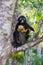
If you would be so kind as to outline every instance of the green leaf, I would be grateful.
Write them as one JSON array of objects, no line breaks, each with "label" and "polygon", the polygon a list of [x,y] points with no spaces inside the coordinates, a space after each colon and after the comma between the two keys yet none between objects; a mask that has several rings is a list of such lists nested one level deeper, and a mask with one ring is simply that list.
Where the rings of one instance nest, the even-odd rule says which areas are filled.
[{"label": "green leaf", "polygon": [[35,54],[32,56],[34,61],[33,64],[34,65],[40,65],[40,58],[36,55]]},{"label": "green leaf", "polygon": [[7,60],[5,65],[9,65],[9,60]]},{"label": "green leaf", "polygon": [[37,12],[36,15],[36,21],[39,22],[41,18],[41,10]]}]

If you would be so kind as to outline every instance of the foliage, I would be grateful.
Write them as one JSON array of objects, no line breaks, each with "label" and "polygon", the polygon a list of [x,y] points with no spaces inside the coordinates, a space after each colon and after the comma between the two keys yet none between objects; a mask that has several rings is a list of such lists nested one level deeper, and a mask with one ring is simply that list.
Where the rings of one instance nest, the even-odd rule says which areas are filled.
[{"label": "foliage", "polygon": [[41,56],[41,65],[43,65],[43,53]]},{"label": "foliage", "polygon": [[9,56],[10,58],[15,59],[19,62],[21,63],[25,61],[23,61],[24,59],[23,55],[24,57],[24,53],[20,51],[21,52],[18,52],[14,54],[14,53]]},{"label": "foliage", "polygon": [[40,65],[40,58],[35,54],[33,54],[32,57],[33,61],[33,65]]},{"label": "foliage", "polygon": [[7,60],[5,65],[9,65],[9,60]]},{"label": "foliage", "polygon": [[[40,22],[43,17],[43,0],[18,0],[18,15],[24,14],[22,15],[26,16],[27,20],[27,24],[28,23],[33,26],[34,30],[35,30],[35,33],[36,31],[37,33],[40,28]],[[40,36],[41,36],[43,32],[40,32]],[[34,34],[33,32],[32,35]],[[31,39],[30,38],[30,40],[31,40]]]}]

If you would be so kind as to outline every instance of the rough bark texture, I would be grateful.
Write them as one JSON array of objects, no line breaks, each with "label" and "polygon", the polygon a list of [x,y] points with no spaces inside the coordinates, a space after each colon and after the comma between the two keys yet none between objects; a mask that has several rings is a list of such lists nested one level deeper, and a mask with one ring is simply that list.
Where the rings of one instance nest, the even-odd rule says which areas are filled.
[{"label": "rough bark texture", "polygon": [[[15,29],[15,26],[17,22],[18,13],[17,15],[18,11],[17,12],[18,9],[17,4],[18,6],[17,2],[18,4],[18,0],[17,0],[15,4],[14,12],[13,17],[11,30],[11,36],[10,34],[11,43],[13,43],[13,33]],[[9,61],[9,65],[16,65],[16,60],[14,59],[10,59]],[[13,52],[14,47],[12,50]]]},{"label": "rough bark texture", "polygon": [[14,59],[9,59],[9,65],[16,65],[16,60]]},{"label": "rough bark texture", "polygon": [[28,60],[28,65],[32,65],[32,49],[30,47],[29,51]]},{"label": "rough bark texture", "polygon": [[37,46],[37,54],[40,58],[41,56],[41,47],[39,43]]},{"label": "rough bark texture", "polygon": [[12,17],[14,12],[15,6],[15,4],[17,0],[0,0],[0,65],[5,65],[5,60],[6,62],[7,57],[11,51],[11,47],[10,36],[12,23]]}]

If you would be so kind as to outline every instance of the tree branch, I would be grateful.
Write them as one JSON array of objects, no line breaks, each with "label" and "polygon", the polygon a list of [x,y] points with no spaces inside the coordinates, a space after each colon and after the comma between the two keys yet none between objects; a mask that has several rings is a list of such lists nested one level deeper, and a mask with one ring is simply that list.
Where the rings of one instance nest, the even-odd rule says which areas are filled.
[{"label": "tree branch", "polygon": [[[14,48],[14,50],[13,50],[14,52],[23,51],[26,50],[27,48],[31,48],[37,45],[38,44],[43,41],[43,36],[34,41],[32,41],[21,46],[21,47],[19,47],[16,49]],[[16,51],[15,51],[16,50]]]}]

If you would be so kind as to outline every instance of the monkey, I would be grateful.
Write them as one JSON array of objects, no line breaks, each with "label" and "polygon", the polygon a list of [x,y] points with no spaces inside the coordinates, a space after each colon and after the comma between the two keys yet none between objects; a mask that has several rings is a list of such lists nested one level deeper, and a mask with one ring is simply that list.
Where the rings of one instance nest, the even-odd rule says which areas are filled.
[{"label": "monkey", "polygon": [[34,31],[33,27],[28,24],[26,20],[26,17],[22,15],[18,18],[18,23],[16,24],[15,31],[13,33],[13,40],[14,40],[12,44],[14,48],[15,47],[17,48],[25,44],[27,40],[29,37],[29,33],[30,29],[32,31]]}]

